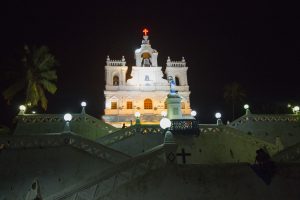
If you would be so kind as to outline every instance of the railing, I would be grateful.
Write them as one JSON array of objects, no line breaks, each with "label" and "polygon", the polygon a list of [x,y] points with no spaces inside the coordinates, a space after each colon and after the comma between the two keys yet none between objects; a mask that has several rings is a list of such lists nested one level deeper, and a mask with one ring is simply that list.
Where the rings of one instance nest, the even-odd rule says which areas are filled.
[{"label": "railing", "polygon": [[123,55],[121,60],[112,60],[108,57],[110,56],[107,56],[106,65],[109,66],[125,66],[126,64],[126,62],[124,57]]},{"label": "railing", "polygon": [[210,133],[216,133],[221,132],[223,128],[222,127],[224,126],[221,126],[213,124],[199,124],[200,133],[202,134],[203,132],[203,134]]},{"label": "railing", "polygon": [[132,136],[136,134],[162,134],[164,133],[163,129],[161,129],[159,125],[135,125],[124,129],[120,129],[120,130],[113,133],[100,138],[96,141],[98,142],[105,145],[110,145],[117,142],[121,141]]},{"label": "railing", "polygon": [[272,157],[273,160],[279,162],[292,162],[294,161],[299,162],[300,158],[300,143],[298,143],[294,145],[285,149]]},{"label": "railing", "polygon": [[167,62],[167,67],[186,67],[186,62],[184,58],[183,56],[181,61],[171,61],[170,57],[168,57]]},{"label": "railing", "polygon": [[272,114],[268,115],[264,114],[265,115],[253,114],[247,114],[249,115],[244,115],[230,123],[229,126],[234,127],[236,127],[242,124],[246,123],[250,121],[255,122],[294,122],[299,121],[300,116],[298,115],[293,114],[277,115]]},{"label": "railing", "polygon": [[94,200],[98,199],[103,198],[109,195],[113,195],[114,190],[120,186],[132,180],[145,174],[151,170],[157,169],[164,165],[164,162],[162,162],[164,154],[164,146],[160,145],[146,152],[124,162],[114,166],[86,180],[83,180],[79,183],[62,191],[58,194],[52,195],[45,198],[45,200],[61,200],[71,198],[71,199]]},{"label": "railing", "polygon": [[197,120],[193,119],[174,119],[170,121],[172,122],[171,124],[170,131],[175,135],[194,135],[199,136],[200,132]]},{"label": "railing", "polygon": [[[62,114],[26,114],[22,115],[17,116],[18,123],[14,134],[27,134],[48,133],[63,132],[64,130],[65,122]],[[91,116],[87,114],[72,114],[73,118],[70,124],[71,131],[75,132],[83,136],[93,140],[99,137],[118,130],[118,129],[101,121],[98,119]]]},{"label": "railing", "polygon": [[271,143],[268,142],[252,136],[250,136],[246,134],[240,130],[234,128],[229,126],[222,125],[218,125],[210,124],[212,125],[206,124],[199,124],[200,134],[230,134],[232,137],[239,138],[242,140],[247,140],[247,143],[259,147],[259,148],[262,147],[266,148],[271,155],[273,155],[278,152],[282,150],[282,147],[279,146],[275,144]]},{"label": "railing", "polygon": [[109,161],[113,163],[118,163],[130,158],[130,156],[100,144],[87,139],[81,137],[72,133],[64,133],[60,134],[55,134],[37,135],[33,137],[28,135],[1,136],[0,137],[0,145],[2,148],[9,149],[32,148],[54,147],[61,146],[68,146],[68,145],[86,152],[92,155]]}]

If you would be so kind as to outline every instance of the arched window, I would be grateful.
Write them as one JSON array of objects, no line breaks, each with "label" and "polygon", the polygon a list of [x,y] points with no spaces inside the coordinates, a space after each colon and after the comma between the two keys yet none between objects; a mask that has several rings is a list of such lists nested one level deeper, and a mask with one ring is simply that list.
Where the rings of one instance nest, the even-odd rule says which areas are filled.
[{"label": "arched window", "polygon": [[142,66],[146,67],[150,67],[152,65],[151,60],[151,55],[147,52],[146,52],[141,55],[142,59]]},{"label": "arched window", "polygon": [[152,100],[150,99],[145,99],[144,102],[144,109],[152,109],[153,104],[152,106]]},{"label": "arched window", "polygon": [[168,105],[167,104],[167,99],[164,103],[164,109],[167,109]]},{"label": "arched window", "polygon": [[113,79],[113,84],[114,86],[118,86],[119,84],[119,77],[118,76],[114,76]]},{"label": "arched window", "polygon": [[176,76],[175,79],[176,86],[179,86],[180,84],[179,78]]}]

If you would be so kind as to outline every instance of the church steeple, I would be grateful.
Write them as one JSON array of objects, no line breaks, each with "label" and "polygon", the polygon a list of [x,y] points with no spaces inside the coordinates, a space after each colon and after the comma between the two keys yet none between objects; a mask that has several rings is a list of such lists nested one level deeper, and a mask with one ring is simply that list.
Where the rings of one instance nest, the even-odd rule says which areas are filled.
[{"label": "church steeple", "polygon": [[146,44],[150,45],[150,41],[148,39],[149,36],[148,35],[149,30],[146,28],[145,29],[144,28],[142,32],[144,33],[143,38],[142,44]]},{"label": "church steeple", "polygon": [[135,52],[136,66],[139,67],[157,67],[157,60],[158,52],[154,49],[151,48],[148,32],[150,31],[146,28],[142,30],[143,34],[143,38],[141,46],[141,48],[136,50]]}]

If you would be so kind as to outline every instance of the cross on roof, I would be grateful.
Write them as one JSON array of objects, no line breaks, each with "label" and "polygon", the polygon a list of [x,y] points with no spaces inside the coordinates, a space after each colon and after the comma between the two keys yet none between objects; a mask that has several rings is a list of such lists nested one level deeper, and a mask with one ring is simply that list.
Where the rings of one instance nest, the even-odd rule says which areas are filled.
[{"label": "cross on roof", "polygon": [[149,33],[148,29],[145,28],[145,30],[144,28],[142,32],[144,33],[144,36],[147,36],[148,31]]},{"label": "cross on roof", "polygon": [[185,164],[186,162],[186,156],[191,156],[191,153],[185,153],[184,147],[183,149],[182,147],[181,153],[177,153],[176,155],[178,156],[182,156],[182,163]]}]

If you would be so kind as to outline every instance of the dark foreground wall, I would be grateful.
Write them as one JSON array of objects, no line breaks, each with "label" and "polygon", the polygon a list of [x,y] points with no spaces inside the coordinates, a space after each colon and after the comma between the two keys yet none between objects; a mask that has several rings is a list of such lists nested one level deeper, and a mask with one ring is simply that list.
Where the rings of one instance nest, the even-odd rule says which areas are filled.
[{"label": "dark foreground wall", "polygon": [[266,199],[279,200],[285,199],[294,200],[300,200],[300,164],[278,164],[277,174],[273,178],[269,186],[260,178],[253,171],[247,164],[230,164],[228,165],[180,165],[172,167],[167,167],[152,172],[141,178],[123,186],[110,195],[114,199],[126,199],[135,200],[142,199],[146,200],[150,199],[163,200],[169,199],[188,200],[196,200],[203,199],[208,200],[212,199],[223,200],[254,200]]}]

